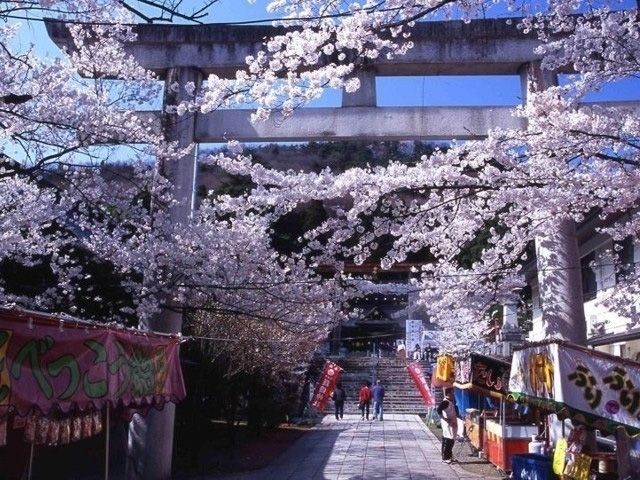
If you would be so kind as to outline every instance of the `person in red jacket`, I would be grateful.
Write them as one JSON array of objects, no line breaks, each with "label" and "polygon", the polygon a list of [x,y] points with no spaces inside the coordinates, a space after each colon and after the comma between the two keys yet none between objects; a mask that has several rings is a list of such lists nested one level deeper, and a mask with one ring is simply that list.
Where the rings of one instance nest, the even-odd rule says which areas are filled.
[{"label": "person in red jacket", "polygon": [[366,419],[369,420],[370,407],[371,397],[370,382],[364,382],[359,392],[358,398],[359,400],[359,408],[361,412],[361,420],[365,420],[365,411],[366,413]]}]

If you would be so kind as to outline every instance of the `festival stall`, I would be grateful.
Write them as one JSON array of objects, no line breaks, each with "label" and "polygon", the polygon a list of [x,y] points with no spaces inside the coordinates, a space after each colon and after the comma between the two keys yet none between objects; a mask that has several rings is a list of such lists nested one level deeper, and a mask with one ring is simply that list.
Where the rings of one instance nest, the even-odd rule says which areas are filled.
[{"label": "festival stall", "polygon": [[[502,387],[502,379],[487,379],[482,377],[487,371],[488,365],[493,363],[493,359],[473,353],[456,359],[455,369],[454,392],[456,403],[460,413],[464,418],[466,434],[472,446],[480,452],[483,447],[484,423],[485,411],[488,407],[486,397],[491,396],[490,389],[496,395],[495,390],[500,391]],[[493,372],[488,374],[493,377]],[[486,383],[491,384],[489,388]]]},{"label": "festival stall", "polygon": [[537,426],[533,425],[516,410],[512,408],[506,401],[510,364],[503,360],[471,352],[468,356],[456,359],[454,388],[459,392],[461,405],[465,407],[467,415],[465,421],[468,436],[472,445],[477,449],[483,451],[490,462],[505,471],[511,471],[511,454],[527,452],[531,436],[537,434]]},{"label": "festival stall", "polygon": [[611,454],[584,451],[584,429],[574,429],[569,439],[561,438],[555,448],[554,469],[556,474],[564,474],[570,478],[586,478],[599,469],[601,474],[618,470],[621,476],[626,474],[630,478],[640,478],[638,471],[633,472],[632,456],[628,449],[622,448],[624,437],[637,435],[640,431],[640,364],[632,361],[561,341],[547,341],[528,346],[514,352],[509,383],[510,394],[515,400],[537,406],[555,414],[562,420],[570,419],[574,425],[591,427],[607,433],[618,433],[618,466],[611,464]]},{"label": "festival stall", "polygon": [[[77,319],[9,308],[0,308],[0,451],[12,447],[6,443],[8,438],[26,443],[29,447],[27,474],[30,479],[34,462],[35,445],[63,445],[100,434],[105,432],[105,478],[109,478],[109,437],[110,423],[118,419],[126,420],[136,413],[145,413],[151,408],[162,409],[167,402],[177,403],[186,396],[179,358],[180,337],[82,321]],[[18,466],[19,458],[12,457],[14,465]]]}]

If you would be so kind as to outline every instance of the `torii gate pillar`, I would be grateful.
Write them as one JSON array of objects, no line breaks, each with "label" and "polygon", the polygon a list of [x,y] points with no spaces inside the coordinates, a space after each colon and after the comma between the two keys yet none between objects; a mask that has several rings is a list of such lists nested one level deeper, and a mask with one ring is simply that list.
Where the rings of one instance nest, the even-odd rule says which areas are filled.
[{"label": "torii gate pillar", "polygon": [[[171,478],[171,469],[173,450],[175,405],[167,402],[161,412],[152,408],[146,416],[135,415],[129,426],[128,455],[126,473],[127,480],[148,479],[167,480]],[[192,218],[197,161],[195,147],[186,154],[178,158],[159,158],[157,164],[158,172],[172,182],[175,202],[170,208],[169,213],[174,228],[179,229]],[[198,90],[203,79],[200,70],[194,68],[182,67],[169,69],[165,78],[164,106],[175,105],[188,98],[185,87],[190,81]],[[196,113],[187,113],[183,115],[169,114],[164,107],[162,117],[162,125],[166,141],[176,141],[179,148],[188,148],[193,146],[195,135]],[[182,329],[182,311],[170,297],[166,298],[161,314],[139,326],[144,329],[168,333],[180,333]]]},{"label": "torii gate pillar", "polygon": [[[586,345],[586,329],[582,291],[582,282],[581,267],[575,223],[572,218],[568,217],[554,221],[546,235],[535,239],[540,300],[542,311],[542,332],[543,338],[555,337],[564,339],[579,345]],[[546,71],[541,68],[539,61],[526,64],[521,73],[524,97],[529,93],[546,89],[557,84],[557,77],[555,73]]]},{"label": "torii gate pillar", "polygon": [[342,107],[374,107],[377,105],[376,82],[375,74],[373,71],[366,70],[362,71],[358,71],[356,75],[360,82],[360,86],[358,90],[348,94],[343,88],[342,97]]}]

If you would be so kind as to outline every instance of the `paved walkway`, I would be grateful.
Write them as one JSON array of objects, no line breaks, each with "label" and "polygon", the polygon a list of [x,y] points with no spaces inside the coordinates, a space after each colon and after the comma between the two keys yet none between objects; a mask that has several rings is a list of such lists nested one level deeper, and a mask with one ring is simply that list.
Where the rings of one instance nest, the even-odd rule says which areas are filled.
[{"label": "paved walkway", "polygon": [[[225,480],[263,480],[267,479],[282,480],[416,480],[449,479],[467,480],[484,478],[465,471],[460,466],[441,463],[440,442],[426,427],[417,415],[387,414],[383,421],[360,421],[359,416],[349,415],[337,422],[332,416],[326,416],[321,423],[303,436],[269,466],[259,471],[226,477]],[[454,449],[454,456],[458,449],[457,445]]]}]

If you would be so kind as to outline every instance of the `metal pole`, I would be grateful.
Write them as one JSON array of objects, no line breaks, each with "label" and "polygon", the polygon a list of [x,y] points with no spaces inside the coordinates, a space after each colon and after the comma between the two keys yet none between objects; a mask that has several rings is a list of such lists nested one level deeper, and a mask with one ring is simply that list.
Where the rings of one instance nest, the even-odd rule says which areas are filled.
[{"label": "metal pole", "polygon": [[32,476],[32,471],[34,455],[34,445],[35,445],[34,441],[31,442],[29,460],[28,471],[28,475],[27,480],[31,480]]},{"label": "metal pole", "polygon": [[110,447],[109,443],[110,439],[110,404],[107,402],[106,412],[105,431],[105,480],[109,480],[109,467]]},{"label": "metal pole", "polygon": [[502,459],[503,467],[506,474],[507,468],[507,454],[506,450],[507,444],[507,439],[505,438],[506,432],[505,424],[506,422],[506,404],[505,400],[501,396],[500,406],[501,404],[501,415],[500,413],[501,420],[501,424],[502,452]]}]

